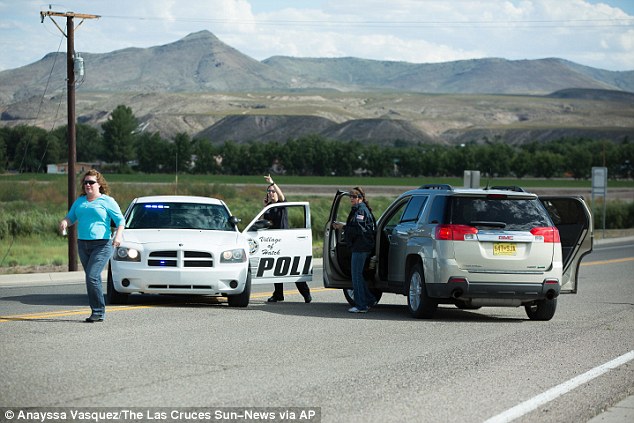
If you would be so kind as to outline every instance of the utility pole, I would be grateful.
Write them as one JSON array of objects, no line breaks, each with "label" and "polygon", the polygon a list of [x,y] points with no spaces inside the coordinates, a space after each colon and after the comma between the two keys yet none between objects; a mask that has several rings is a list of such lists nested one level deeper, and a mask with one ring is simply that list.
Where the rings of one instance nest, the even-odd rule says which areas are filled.
[{"label": "utility pole", "polygon": [[[84,19],[96,19],[101,16],[95,15],[81,14],[70,12],[41,11],[40,14],[42,23],[47,15],[67,39],[67,99],[68,121],[67,142],[68,140],[68,164],[67,168],[68,176],[68,208],[70,209],[75,200],[76,186],[76,124],[75,101],[75,80],[74,57],[74,17],[83,19],[78,26],[82,24]],[[77,233],[76,226],[74,225],[69,228],[68,235],[68,256],[69,262],[68,271],[74,271],[78,270],[77,256]],[[67,22],[66,27],[67,32],[66,34],[51,16],[66,17]]]}]

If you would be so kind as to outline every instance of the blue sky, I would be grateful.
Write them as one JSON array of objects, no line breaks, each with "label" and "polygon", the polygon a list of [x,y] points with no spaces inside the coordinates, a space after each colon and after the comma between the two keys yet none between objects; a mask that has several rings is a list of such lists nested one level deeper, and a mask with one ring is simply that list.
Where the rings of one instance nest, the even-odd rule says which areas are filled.
[{"label": "blue sky", "polygon": [[[101,15],[100,19],[87,20],[76,30],[75,49],[81,53],[103,53],[129,47],[147,47],[171,43],[193,32],[209,30],[225,43],[258,60],[277,55],[304,57],[353,57],[421,63],[432,63],[488,57],[498,57],[513,60],[558,57],[589,66],[611,70],[634,70],[634,0],[344,0],[99,0],[91,1],[69,0],[62,3],[50,3],[51,10]],[[66,50],[66,41],[49,17],[41,24],[39,11],[48,9],[49,3],[26,0],[0,0],[0,70],[16,68],[37,61],[50,52]],[[65,18],[54,18],[64,28]]]}]

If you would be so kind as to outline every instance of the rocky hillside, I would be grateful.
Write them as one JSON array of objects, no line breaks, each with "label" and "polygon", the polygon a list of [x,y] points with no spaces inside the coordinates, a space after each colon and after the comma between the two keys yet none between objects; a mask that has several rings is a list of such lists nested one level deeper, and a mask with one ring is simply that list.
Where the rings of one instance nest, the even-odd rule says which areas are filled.
[{"label": "rocky hillside", "polygon": [[[568,134],[589,134],[619,140],[632,135],[634,124],[634,71],[616,72],[590,68],[559,59],[509,61],[495,58],[431,64],[379,61],[354,58],[295,58],[278,56],[259,62],[225,44],[208,31],[201,31],[170,44],[143,49],[129,48],[104,54],[83,53],[86,73],[77,86],[77,120],[98,127],[118,104],[130,106],[147,131],[159,131],[166,138],[180,132],[208,138],[214,142],[235,141],[281,141],[309,134],[318,134],[334,139],[389,143],[396,141],[458,143],[467,141],[497,138],[516,143],[534,139],[546,140]],[[66,53],[51,53],[38,62],[16,69],[0,72],[0,125],[36,124],[48,129],[65,123],[65,106]]]}]

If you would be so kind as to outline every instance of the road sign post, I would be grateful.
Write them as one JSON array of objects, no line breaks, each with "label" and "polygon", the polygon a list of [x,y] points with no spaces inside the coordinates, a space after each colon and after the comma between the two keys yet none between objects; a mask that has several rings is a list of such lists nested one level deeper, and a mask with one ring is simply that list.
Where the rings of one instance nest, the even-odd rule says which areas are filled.
[{"label": "road sign post", "polygon": [[595,212],[595,196],[601,196],[603,200],[602,225],[603,233],[603,238],[605,238],[606,217],[606,213],[607,181],[608,172],[607,171],[607,167],[592,167],[592,188],[591,192],[592,198],[592,205],[593,215]]}]

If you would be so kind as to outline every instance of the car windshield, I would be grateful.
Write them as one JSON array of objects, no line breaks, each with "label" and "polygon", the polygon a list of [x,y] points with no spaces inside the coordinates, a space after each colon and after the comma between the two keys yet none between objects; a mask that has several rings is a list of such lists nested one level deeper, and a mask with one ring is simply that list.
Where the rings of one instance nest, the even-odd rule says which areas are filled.
[{"label": "car windshield", "polygon": [[547,213],[540,205],[538,200],[478,198],[470,197],[453,197],[451,208],[451,223],[485,227],[502,228],[509,230],[529,230],[536,227],[543,227],[552,225]]},{"label": "car windshield", "polygon": [[230,214],[224,205],[189,203],[138,203],[132,209],[126,219],[126,229],[188,229],[234,231],[234,227],[229,220]]}]

